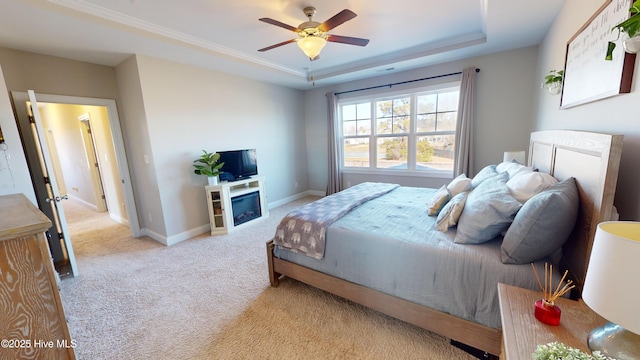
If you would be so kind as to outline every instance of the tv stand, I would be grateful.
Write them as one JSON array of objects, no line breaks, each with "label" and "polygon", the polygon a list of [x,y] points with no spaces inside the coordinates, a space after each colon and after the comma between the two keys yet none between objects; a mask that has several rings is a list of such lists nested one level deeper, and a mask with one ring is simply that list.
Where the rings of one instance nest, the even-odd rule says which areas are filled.
[{"label": "tv stand", "polygon": [[264,176],[253,176],[244,179],[226,182],[222,182],[216,185],[210,185],[205,187],[211,228],[211,235],[218,235],[227,234],[234,229],[248,223],[253,220],[268,216],[268,210],[266,201]]}]

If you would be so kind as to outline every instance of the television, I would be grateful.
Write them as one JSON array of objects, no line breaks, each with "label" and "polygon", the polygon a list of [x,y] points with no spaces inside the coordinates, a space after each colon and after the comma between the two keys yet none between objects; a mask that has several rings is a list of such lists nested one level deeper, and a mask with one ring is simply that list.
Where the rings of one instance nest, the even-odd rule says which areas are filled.
[{"label": "television", "polygon": [[256,149],[244,149],[240,150],[221,151],[219,152],[220,156],[219,162],[225,162],[221,170],[222,172],[219,178],[223,181],[233,181],[253,176],[258,174],[257,168]]}]

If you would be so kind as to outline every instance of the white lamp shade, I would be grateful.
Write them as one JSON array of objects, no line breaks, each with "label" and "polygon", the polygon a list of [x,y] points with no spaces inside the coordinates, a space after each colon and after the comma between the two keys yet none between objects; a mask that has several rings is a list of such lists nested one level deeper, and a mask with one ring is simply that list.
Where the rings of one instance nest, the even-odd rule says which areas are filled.
[{"label": "white lamp shade", "polygon": [[504,152],[503,160],[504,162],[508,162],[514,160],[521,164],[526,164],[525,161],[525,151],[508,151]]},{"label": "white lamp shade", "polygon": [[591,254],[582,295],[584,302],[599,315],[629,331],[640,335],[640,222],[613,221],[600,223],[597,228]]},{"label": "white lamp shade", "polygon": [[318,36],[307,36],[300,39],[296,42],[300,48],[304,52],[306,56],[312,59],[316,58],[320,53],[327,41],[323,38]]}]

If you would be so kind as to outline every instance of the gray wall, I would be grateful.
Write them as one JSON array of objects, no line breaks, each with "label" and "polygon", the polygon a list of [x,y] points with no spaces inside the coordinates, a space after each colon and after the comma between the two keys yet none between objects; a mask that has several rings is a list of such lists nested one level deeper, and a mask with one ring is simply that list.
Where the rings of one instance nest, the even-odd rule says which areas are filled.
[{"label": "gray wall", "polygon": [[204,191],[206,177],[193,174],[192,161],[200,156],[202,150],[219,151],[252,148],[257,148],[259,174],[266,176],[266,194],[269,202],[293,196],[307,189],[307,163],[302,91],[291,89],[217,72],[143,56],[135,56],[116,68],[118,82],[123,99],[122,108],[125,131],[129,146],[130,164],[136,175],[137,200],[142,227],[157,240],[170,244],[206,232],[209,221]]},{"label": "gray wall", "polygon": [[[574,129],[621,134],[625,136],[616,195],[614,202],[622,220],[640,220],[640,189],[638,182],[640,171],[640,112],[638,107],[640,103],[639,83],[640,79],[640,60],[636,60],[635,71],[631,93],[618,95],[613,97],[563,110],[559,110],[560,96],[552,96],[543,92],[538,93],[533,125],[533,130],[556,129]],[[564,6],[540,47],[538,62],[537,77],[539,82],[550,69],[563,69],[567,42],[580,28],[603,4],[603,0],[567,0]],[[616,33],[612,33],[612,38],[615,38]]]},{"label": "gray wall", "polygon": [[[115,68],[8,49],[0,48],[0,63],[8,91],[24,91],[32,88],[38,93],[112,99],[117,101],[141,228],[144,232],[161,242],[170,244],[204,232],[208,229],[208,214],[204,194],[205,177],[193,175],[191,163],[205,149],[213,151],[247,148],[257,148],[259,172],[266,177],[266,191],[269,204],[276,204],[304,193],[308,188],[303,95],[301,91],[250,80],[227,74],[144,57],[132,57]],[[35,202],[27,168],[8,97],[0,93],[0,124],[6,137],[16,181],[0,177],[0,194],[24,193]]]},{"label": "gray wall", "polygon": [[[321,191],[326,190],[328,153],[327,108],[325,94],[330,91],[338,92],[428,77],[462,71],[464,67],[474,66],[482,70],[476,75],[476,119],[474,135],[474,151],[475,173],[487,165],[501,161],[505,150],[527,150],[535,95],[540,90],[536,74],[537,47],[528,47],[500,53],[477,57],[444,64],[333,86],[305,91],[305,116],[306,120],[309,184],[310,189]],[[403,176],[397,177],[345,174],[343,180],[345,187],[348,181],[353,185],[363,181],[383,181],[396,182],[409,186],[438,187],[451,179]],[[438,81],[452,81],[450,77]]]},{"label": "gray wall", "polygon": [[[34,90],[38,93],[101,98],[118,99],[118,94],[114,69],[110,67],[69,60],[65,59],[4,48],[0,48],[0,64],[6,85],[6,90],[25,92],[30,89]],[[8,95],[3,87],[0,94],[0,125],[7,140],[7,154],[10,158],[9,165],[10,169],[2,169],[8,166],[6,159],[0,161],[0,194],[23,193],[35,203],[35,197],[15,120],[10,104]],[[0,152],[0,156],[4,159],[4,152]]]}]

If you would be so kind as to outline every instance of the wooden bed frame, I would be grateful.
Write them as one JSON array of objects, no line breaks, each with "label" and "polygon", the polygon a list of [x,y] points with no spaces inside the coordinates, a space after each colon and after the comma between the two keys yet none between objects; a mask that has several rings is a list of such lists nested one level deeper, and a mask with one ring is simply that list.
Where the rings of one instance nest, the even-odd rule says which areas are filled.
[{"label": "wooden bed frame", "polygon": [[[565,130],[532,132],[529,149],[529,165],[540,171],[546,172],[561,180],[571,177],[576,178],[580,197],[580,208],[578,220],[571,236],[563,248],[562,266],[570,271],[571,277],[577,285],[578,293],[582,289],[597,223],[611,219],[612,210],[622,148],[622,135],[617,135]],[[286,276],[373,309],[393,317],[494,355],[499,355],[501,348],[501,330],[492,328],[445,313],[344,280],[275,257],[273,253],[274,245],[272,239],[267,244],[267,253],[270,283],[276,288],[281,277]]]}]

